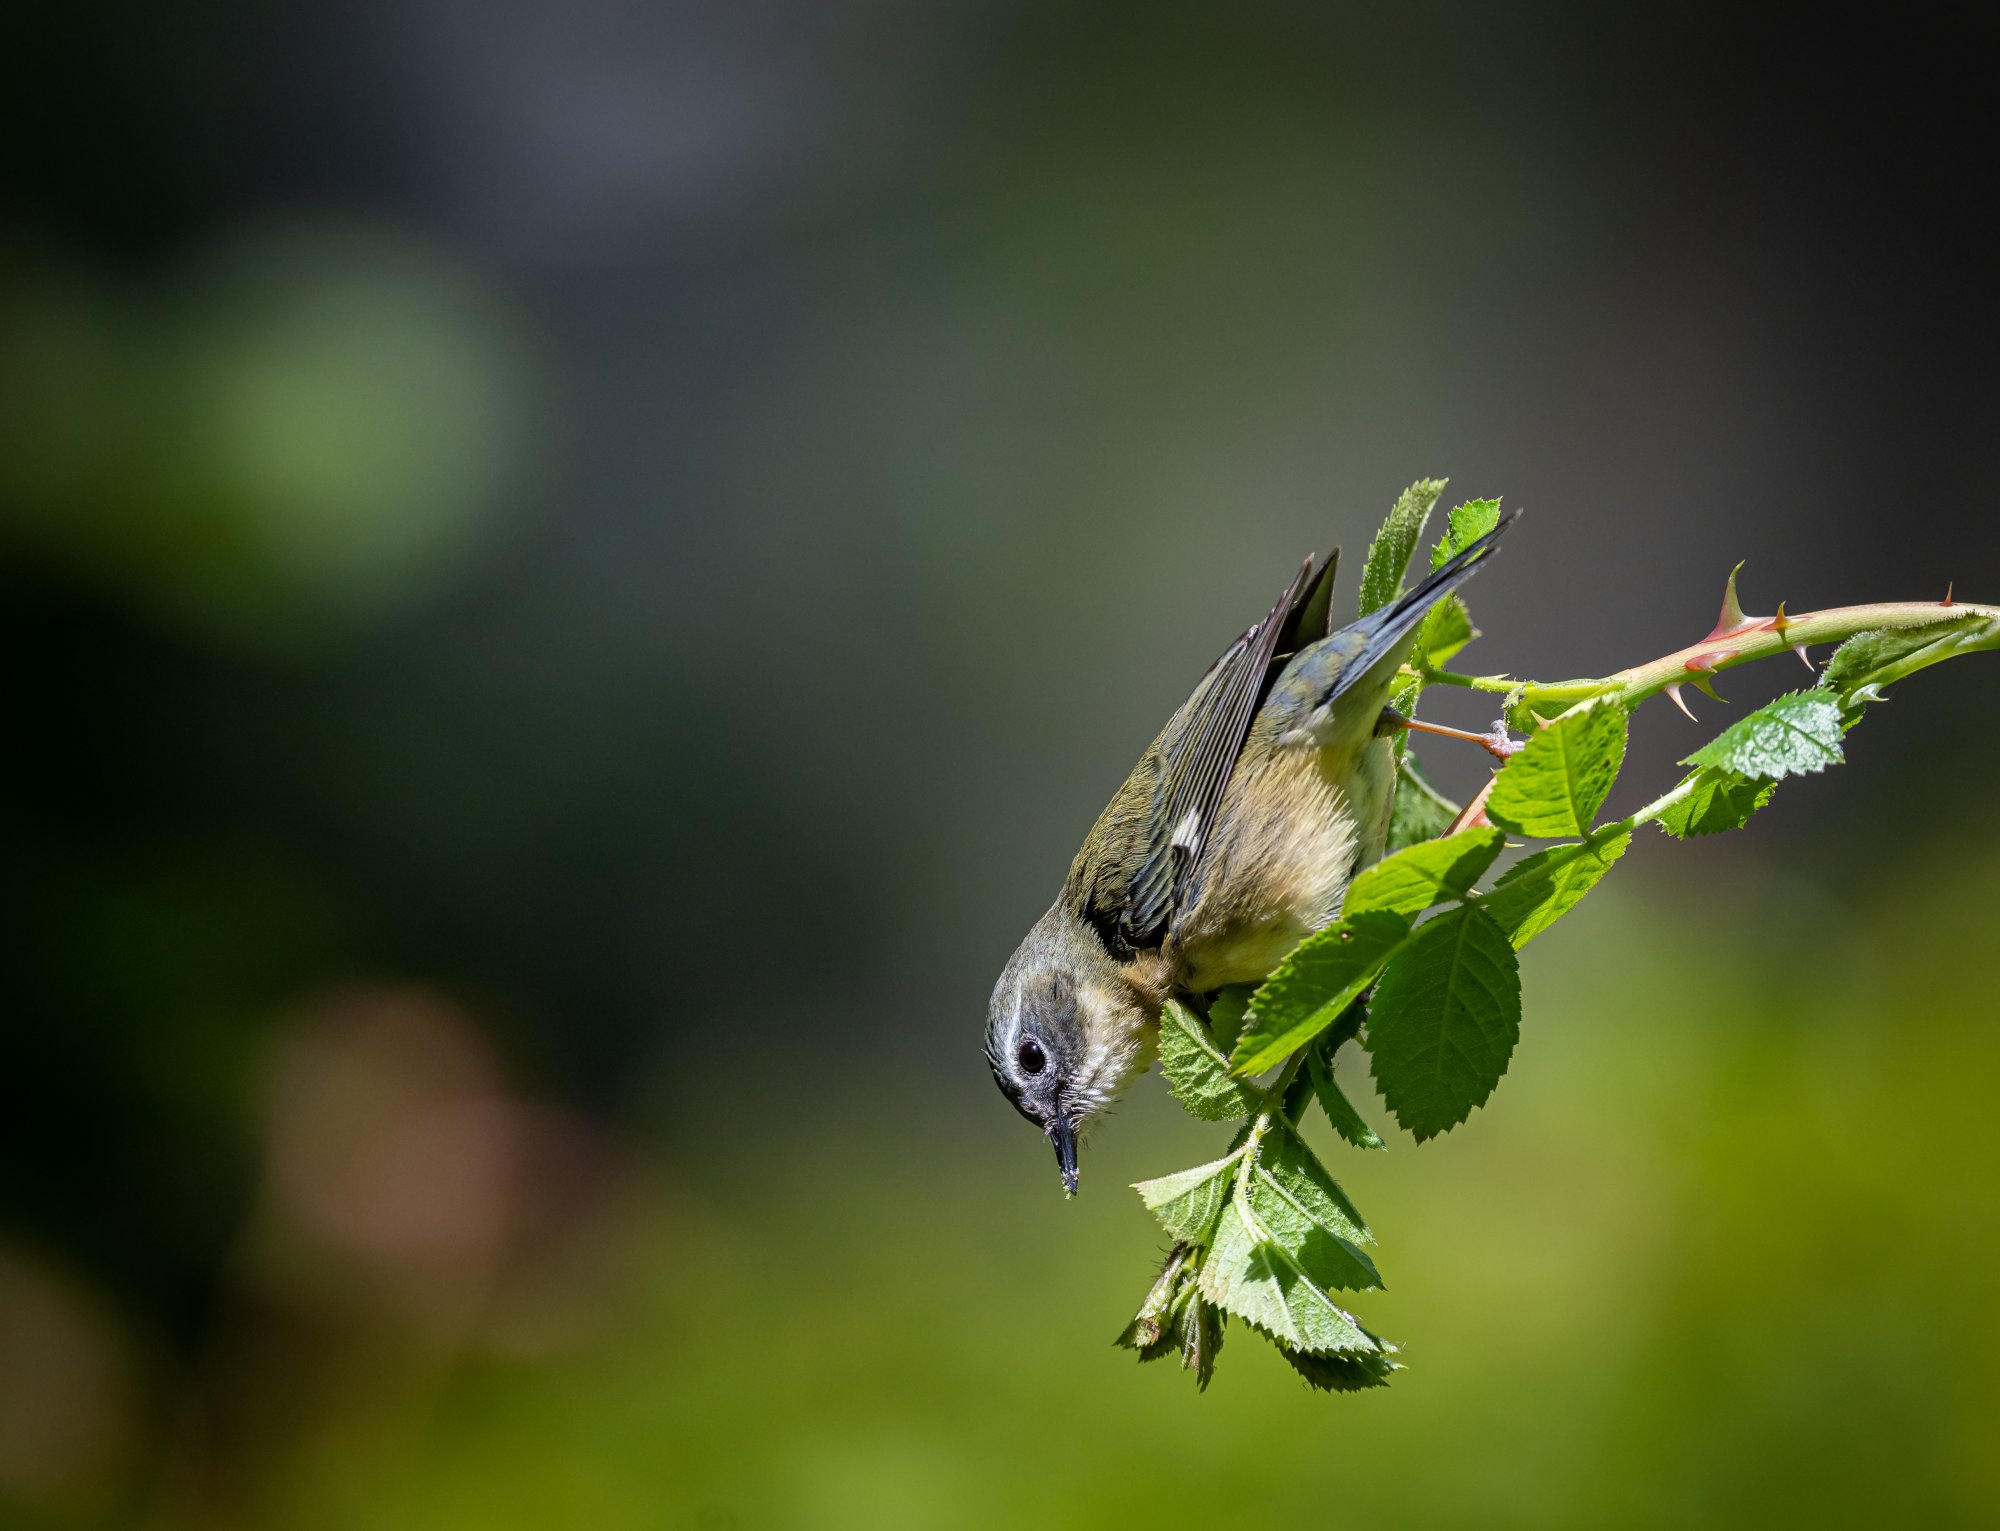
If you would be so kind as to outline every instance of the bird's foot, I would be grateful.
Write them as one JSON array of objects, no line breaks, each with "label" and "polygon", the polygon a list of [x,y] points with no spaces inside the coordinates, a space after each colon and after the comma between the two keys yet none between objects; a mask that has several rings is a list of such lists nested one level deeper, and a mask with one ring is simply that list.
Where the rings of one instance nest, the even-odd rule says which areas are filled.
[{"label": "bird's foot", "polygon": [[1377,728],[1378,735],[1400,730],[1426,733],[1477,744],[1503,763],[1525,746],[1523,742],[1512,738],[1507,729],[1504,718],[1496,721],[1486,733],[1477,733],[1407,718],[1392,708],[1385,708]]}]

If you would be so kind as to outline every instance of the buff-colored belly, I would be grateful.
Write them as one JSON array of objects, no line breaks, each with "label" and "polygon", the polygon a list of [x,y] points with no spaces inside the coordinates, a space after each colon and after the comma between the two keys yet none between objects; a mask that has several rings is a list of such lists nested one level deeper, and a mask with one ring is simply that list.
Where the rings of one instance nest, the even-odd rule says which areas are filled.
[{"label": "buff-colored belly", "polygon": [[[1170,953],[1184,989],[1197,993],[1262,979],[1305,937],[1334,920],[1362,845],[1354,816],[1340,787],[1328,779],[1319,751],[1305,748],[1280,752],[1232,779],[1211,843],[1212,857],[1193,905],[1170,936]],[[1373,821],[1379,805],[1371,800],[1361,805]]]}]

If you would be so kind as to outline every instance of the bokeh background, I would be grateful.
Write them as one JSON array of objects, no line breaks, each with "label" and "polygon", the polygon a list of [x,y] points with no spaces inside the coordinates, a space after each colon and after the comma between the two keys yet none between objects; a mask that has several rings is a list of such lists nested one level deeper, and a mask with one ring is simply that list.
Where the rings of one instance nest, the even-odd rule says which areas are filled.
[{"label": "bokeh background", "polygon": [[[1553,679],[1651,658],[1704,632],[1737,559],[1751,610],[2000,591],[1995,517],[1994,12],[1978,5],[1847,15],[1724,7],[1176,5],[390,0],[20,1],[0,45],[0,598],[6,702],[0,1045],[0,1524],[27,1528],[1076,1527],[1188,1521],[1421,1526],[1991,1525],[2000,1519],[2000,1233],[1997,660],[1921,675],[1853,737],[1848,767],[1787,786],[1747,833],[1683,847],[1649,835],[1587,907],[1527,955],[1528,1024],[1508,1083],[1448,1141],[1332,1160],[1377,1228],[1389,1290],[1360,1305],[1411,1365],[1386,1394],[1321,1398],[1239,1333],[1209,1394],[1109,1344],[1149,1279],[1160,1240],[1124,1181],[1193,1163],[1218,1141],[1145,1081],[1086,1156],[1083,1197],[1064,1203],[1046,1150],[994,1094],[976,1047],[986,989],[1107,794],[1187,685],[1312,549],[1359,547],[1401,486],[1433,472],[1529,512],[1472,592],[1479,667]],[[1656,702],[1635,726],[1631,802],[1739,708],[1804,678],[1773,664],[1731,676],[1696,728]],[[1424,752],[1461,794],[1479,761]]]}]

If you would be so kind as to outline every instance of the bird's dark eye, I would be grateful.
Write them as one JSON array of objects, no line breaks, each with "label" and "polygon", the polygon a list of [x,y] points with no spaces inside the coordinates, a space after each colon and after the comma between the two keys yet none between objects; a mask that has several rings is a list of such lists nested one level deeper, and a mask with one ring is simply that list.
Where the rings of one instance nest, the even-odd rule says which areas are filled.
[{"label": "bird's dark eye", "polygon": [[1028,1039],[1021,1042],[1017,1050],[1017,1062],[1022,1071],[1031,1075],[1037,1075],[1046,1067],[1046,1057],[1039,1043],[1032,1039]]}]

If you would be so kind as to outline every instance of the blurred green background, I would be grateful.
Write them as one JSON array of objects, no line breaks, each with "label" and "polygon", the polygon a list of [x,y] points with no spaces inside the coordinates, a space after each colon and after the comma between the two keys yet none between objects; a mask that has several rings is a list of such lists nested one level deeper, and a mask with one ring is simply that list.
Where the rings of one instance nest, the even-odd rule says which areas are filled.
[{"label": "blurred green background", "polygon": [[[1789,784],[1745,834],[1680,847],[1650,834],[1584,909],[1526,955],[1528,1024],[1507,1085],[1444,1142],[1328,1156],[1376,1227],[1388,1290],[1359,1305],[1410,1365],[1386,1394],[1321,1398],[1239,1331],[1208,1395],[1109,1344],[1148,1283],[1161,1241],[1124,1182],[1209,1157],[1219,1141],[1145,1080],[1085,1156],[1083,1197],[1064,1203],[1046,1150],[995,1095],[976,1048],[987,988],[1105,798],[1190,682],[1312,549],[1360,547],[1398,488],[1432,472],[1529,511],[1470,601],[1488,635],[1467,662],[1552,679],[1652,658],[1703,633],[1738,558],[1751,610],[2000,591],[1990,494],[2000,290],[1973,224],[1996,188],[1990,8],[1805,23],[1745,8],[1179,6],[230,0],[92,8],[24,0],[0,50],[0,618],[8,710],[0,1010],[0,1524],[26,1528],[1075,1527],[1264,1517],[1369,1527],[1996,1524],[2000,995],[1993,984],[2000,664],[1978,658],[1918,677],[1856,735],[1841,771]],[[1658,703],[1634,725],[1632,803],[1726,718],[1801,676],[1733,674],[1696,729]],[[1479,760],[1424,751],[1448,788],[1470,790]]]}]

